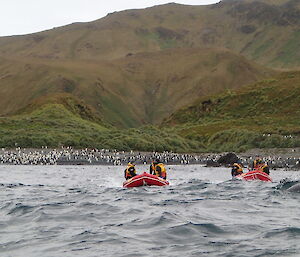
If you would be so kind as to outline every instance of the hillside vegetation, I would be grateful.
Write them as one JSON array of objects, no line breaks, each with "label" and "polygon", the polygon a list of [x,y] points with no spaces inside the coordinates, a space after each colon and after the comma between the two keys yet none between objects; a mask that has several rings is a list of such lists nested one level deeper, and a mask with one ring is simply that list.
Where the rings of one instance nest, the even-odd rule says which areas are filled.
[{"label": "hillside vegetation", "polygon": [[276,147],[300,147],[300,122],[299,118],[300,114],[300,72],[285,72],[272,79],[262,81],[235,91],[231,91],[208,98],[203,98],[194,104],[175,113],[167,120],[164,121],[164,126],[176,126],[176,130],[178,134],[186,138],[193,139],[203,143],[211,150],[244,150],[253,148]]},{"label": "hillside vegetation", "polygon": [[[300,72],[284,72],[273,79],[263,80],[257,83],[235,90],[229,90],[224,93],[202,98],[189,107],[180,110],[164,121],[161,127],[149,126],[122,130],[111,127],[105,123],[99,124],[99,117],[88,107],[67,95],[52,96],[60,99],[60,104],[52,103],[43,104],[41,100],[36,105],[42,105],[38,108],[27,108],[18,115],[12,117],[0,119],[0,147],[16,146],[31,147],[40,147],[45,145],[54,147],[65,145],[76,147],[88,147],[107,148],[121,150],[160,151],[193,152],[243,151],[254,148],[273,148],[300,147]],[[89,121],[81,118],[82,110],[89,114],[82,117],[89,117]]]},{"label": "hillside vegetation", "polygon": [[143,127],[139,129],[126,129],[121,130],[101,125],[90,120],[85,120],[81,118],[79,114],[71,111],[63,104],[52,103],[43,105],[34,111],[10,117],[0,119],[0,147],[22,147],[39,148],[45,146],[51,147],[70,146],[77,148],[86,148],[113,149],[129,151],[133,149],[143,151],[165,151],[188,152],[201,151],[202,145],[194,140],[188,140],[169,130],[164,130],[151,126]]},{"label": "hillside vegetation", "polygon": [[201,151],[242,151],[252,148],[300,146],[299,100],[300,86],[300,36],[300,0],[224,0],[217,4],[206,6],[179,5],[174,3],[138,10],[130,10],[109,14],[104,18],[88,23],[77,23],[34,34],[0,38],[0,147],[40,147],[44,145],[52,147],[62,146],[109,148],[121,150],[196,152]]},{"label": "hillside vegetation", "polygon": [[28,105],[38,106],[33,104],[43,98],[44,103],[48,101],[60,103],[59,99],[51,97],[55,94],[68,94],[80,99],[84,104],[90,106],[106,122],[118,127],[135,127],[145,124],[157,124],[180,108],[189,104],[199,97],[229,89],[237,88],[273,75],[275,72],[248,61],[242,57],[224,49],[172,49],[159,52],[139,54],[112,61],[94,61],[40,60],[32,58],[22,58],[21,60],[12,58],[1,58],[0,67],[0,94],[2,98],[0,102],[0,115],[11,115],[23,109]]}]

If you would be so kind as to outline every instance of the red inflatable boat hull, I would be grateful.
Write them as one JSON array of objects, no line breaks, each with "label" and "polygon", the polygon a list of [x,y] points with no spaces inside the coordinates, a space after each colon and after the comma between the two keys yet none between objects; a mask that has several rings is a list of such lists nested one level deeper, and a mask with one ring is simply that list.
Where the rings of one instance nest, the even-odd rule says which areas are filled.
[{"label": "red inflatable boat hull", "polygon": [[260,170],[255,170],[244,173],[235,177],[238,179],[245,180],[247,181],[250,180],[255,180],[268,181],[272,182],[272,180],[270,176],[264,172],[263,172]]},{"label": "red inflatable boat hull", "polygon": [[136,176],[128,180],[127,180],[123,183],[123,187],[127,188],[131,187],[150,186],[164,186],[169,185],[169,182],[161,178],[151,174],[144,172],[145,173]]}]

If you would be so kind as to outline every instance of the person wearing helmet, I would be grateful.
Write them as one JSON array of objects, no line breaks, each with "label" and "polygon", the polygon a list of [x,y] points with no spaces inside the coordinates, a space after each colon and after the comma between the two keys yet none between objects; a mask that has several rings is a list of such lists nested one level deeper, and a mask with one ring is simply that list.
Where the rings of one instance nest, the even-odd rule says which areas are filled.
[{"label": "person wearing helmet", "polygon": [[137,175],[136,171],[135,166],[133,163],[129,162],[126,169],[125,168],[124,175],[125,179],[127,180],[131,178],[132,178]]},{"label": "person wearing helmet", "polygon": [[167,174],[166,169],[163,163],[161,163],[159,159],[155,159],[150,166],[150,174],[152,174],[162,178],[165,179],[167,178]]},{"label": "person wearing helmet", "polygon": [[238,163],[234,163],[232,166],[231,174],[233,178],[234,176],[235,178],[235,176],[243,174],[243,169],[242,165]]}]

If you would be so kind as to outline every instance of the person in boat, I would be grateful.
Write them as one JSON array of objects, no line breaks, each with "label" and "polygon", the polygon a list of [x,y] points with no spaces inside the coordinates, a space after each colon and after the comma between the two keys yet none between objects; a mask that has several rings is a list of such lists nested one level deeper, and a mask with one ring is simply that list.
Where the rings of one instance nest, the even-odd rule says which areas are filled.
[{"label": "person in boat", "polygon": [[269,175],[270,174],[270,170],[268,164],[267,163],[263,163],[260,169],[264,172]]},{"label": "person in boat", "polygon": [[167,174],[165,166],[163,163],[161,163],[159,159],[155,159],[150,166],[150,174],[152,174],[162,178],[165,179],[167,178]]},{"label": "person in boat", "polygon": [[243,169],[242,165],[238,163],[234,163],[232,166],[231,174],[232,176],[233,177],[243,174]]},{"label": "person in boat", "polygon": [[252,163],[251,168],[254,169],[259,169],[259,168],[263,163],[262,159],[258,157],[256,157]]},{"label": "person in boat", "polygon": [[126,169],[125,168],[124,175],[126,180],[127,180],[131,178],[132,178],[137,175],[134,163],[130,162],[129,162]]},{"label": "person in boat", "polygon": [[260,158],[256,158],[253,162],[252,167],[252,169],[255,169],[260,170],[264,172],[269,175],[270,174],[270,170],[268,164],[261,159]]},{"label": "person in boat", "polygon": [[155,174],[155,165],[156,161],[154,160],[153,160],[150,166],[149,173],[150,174]]}]

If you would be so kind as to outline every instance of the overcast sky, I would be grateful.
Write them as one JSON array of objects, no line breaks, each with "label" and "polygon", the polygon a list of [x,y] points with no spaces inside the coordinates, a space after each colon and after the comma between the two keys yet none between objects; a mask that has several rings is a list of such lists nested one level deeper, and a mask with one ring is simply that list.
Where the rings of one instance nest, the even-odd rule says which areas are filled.
[{"label": "overcast sky", "polygon": [[193,5],[202,5],[215,3],[221,0],[138,0],[0,0],[0,36],[16,35],[32,33],[57,27],[76,22],[81,22],[92,21],[103,17],[112,12],[128,9],[138,9],[171,2]]}]

